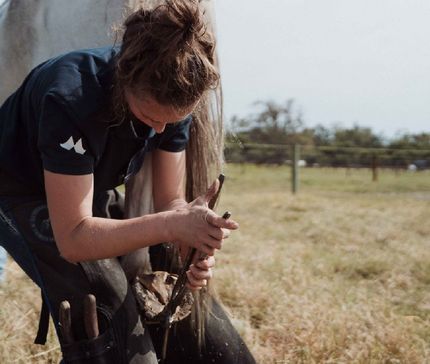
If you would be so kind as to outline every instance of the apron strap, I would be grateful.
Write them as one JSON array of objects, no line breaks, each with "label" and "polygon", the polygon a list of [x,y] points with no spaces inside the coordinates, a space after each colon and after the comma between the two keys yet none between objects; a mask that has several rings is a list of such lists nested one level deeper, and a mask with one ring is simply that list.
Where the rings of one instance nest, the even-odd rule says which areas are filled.
[{"label": "apron strap", "polygon": [[38,330],[37,335],[34,342],[35,344],[44,345],[46,344],[48,331],[49,327],[49,309],[43,294],[43,292],[41,292],[42,300],[41,310],[40,314]]}]

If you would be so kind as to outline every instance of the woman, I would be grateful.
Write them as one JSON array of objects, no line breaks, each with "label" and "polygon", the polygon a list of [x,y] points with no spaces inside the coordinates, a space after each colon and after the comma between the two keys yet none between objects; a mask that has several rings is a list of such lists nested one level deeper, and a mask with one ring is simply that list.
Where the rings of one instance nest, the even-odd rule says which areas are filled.
[{"label": "woman", "polygon": [[[159,349],[158,332],[154,330],[152,340],[139,315],[133,294],[117,258],[141,248],[171,242],[182,252],[194,247],[206,257],[192,265],[187,273],[189,289],[197,290],[205,286],[212,275],[215,251],[221,249],[223,240],[239,226],[232,220],[226,220],[209,209],[207,203],[215,192],[215,187],[189,204],[184,199],[185,148],[188,141],[192,115],[206,92],[217,85],[219,76],[214,65],[214,39],[205,27],[198,1],[174,0],[151,11],[141,9],[128,17],[121,47],[76,51],[47,61],[34,69],[15,93],[0,108],[0,240],[8,252],[42,290],[44,300],[56,324],[60,304],[64,299],[70,301],[72,320],[72,340],[56,325],[65,361],[77,363],[157,363],[154,346]],[[182,322],[169,342],[168,361],[173,362],[192,362],[246,363],[254,360],[219,306],[214,304],[215,319],[206,322],[207,346],[200,357],[193,343],[194,336]],[[112,206],[113,189],[135,174],[141,166],[145,153],[152,151],[154,214],[130,219],[121,219],[121,212]],[[97,297],[100,335],[89,340],[83,324],[83,300],[90,292]],[[38,342],[43,341],[43,327],[39,328]]]}]

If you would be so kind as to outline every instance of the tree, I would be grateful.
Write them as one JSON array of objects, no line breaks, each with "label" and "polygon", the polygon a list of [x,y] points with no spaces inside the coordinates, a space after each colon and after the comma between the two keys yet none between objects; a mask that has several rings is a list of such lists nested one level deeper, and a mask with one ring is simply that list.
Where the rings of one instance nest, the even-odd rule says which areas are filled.
[{"label": "tree", "polygon": [[375,148],[383,146],[383,141],[382,137],[375,134],[373,132],[370,128],[355,125],[351,128],[335,128],[333,139],[333,146],[346,147],[358,147]]},{"label": "tree", "polygon": [[[226,159],[232,161],[243,162],[283,164],[292,158],[290,145],[299,144],[303,146],[301,156],[310,164],[338,166],[367,166],[371,164],[374,157],[377,153],[380,165],[393,166],[405,166],[416,160],[429,160],[430,150],[430,133],[408,134],[399,135],[390,142],[386,142],[382,136],[373,132],[371,128],[355,125],[349,128],[336,126],[328,127],[319,124],[313,128],[305,127],[302,114],[294,109],[294,100],[290,99],[281,104],[271,101],[255,101],[254,106],[258,107],[257,112],[246,118],[233,117],[231,121],[232,129],[227,135]],[[384,149],[377,151],[368,148],[380,148],[383,147],[394,148],[388,151]],[[416,149],[415,151],[395,150],[394,149]],[[281,144],[281,148],[274,144]],[[325,148],[311,148],[313,147],[327,147]],[[364,148],[359,150],[353,148]]]},{"label": "tree", "polygon": [[333,131],[328,128],[327,128],[320,124],[318,124],[313,130],[313,140],[315,145],[318,146],[330,146],[333,140]]},{"label": "tree", "polygon": [[416,134],[408,134],[400,135],[396,137],[390,142],[389,147],[393,148],[404,149],[430,149],[430,133],[420,133]]},{"label": "tree", "polygon": [[269,144],[290,144],[300,141],[299,133],[303,131],[304,122],[300,111],[294,112],[294,99],[289,99],[283,104],[278,104],[272,101],[259,101],[253,104],[260,107],[260,111],[253,115],[247,118],[232,117],[231,123],[233,131],[243,142],[247,142]]}]

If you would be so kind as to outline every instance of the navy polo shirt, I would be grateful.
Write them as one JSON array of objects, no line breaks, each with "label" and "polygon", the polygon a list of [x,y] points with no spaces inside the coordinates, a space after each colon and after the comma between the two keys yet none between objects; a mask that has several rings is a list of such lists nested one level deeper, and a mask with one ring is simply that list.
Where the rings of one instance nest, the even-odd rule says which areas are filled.
[{"label": "navy polo shirt", "polygon": [[131,115],[120,122],[113,118],[110,104],[115,57],[120,49],[110,47],[76,51],[49,60],[35,68],[27,77],[21,87],[7,99],[0,109],[0,168],[33,191],[44,193],[43,169],[56,173],[78,175],[93,173],[96,192],[113,188],[123,183],[126,176],[135,173],[140,168],[145,152],[159,148],[171,152],[178,152],[184,150],[188,141],[191,116],[180,122],[167,125],[163,133],[157,135],[152,128],[137,120]]}]

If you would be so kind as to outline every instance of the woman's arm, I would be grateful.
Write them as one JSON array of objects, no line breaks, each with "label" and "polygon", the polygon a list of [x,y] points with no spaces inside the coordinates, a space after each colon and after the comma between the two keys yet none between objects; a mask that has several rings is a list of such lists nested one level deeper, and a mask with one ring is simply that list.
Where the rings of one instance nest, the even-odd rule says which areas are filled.
[{"label": "woman's arm", "polygon": [[152,166],[153,188],[153,193],[154,207],[156,212],[183,208],[188,204],[185,200],[185,151],[177,153],[173,153],[157,149],[152,154]]},{"label": "woman's arm", "polygon": [[126,220],[118,220],[92,217],[93,189],[93,178],[92,174],[78,176],[57,174],[45,170],[45,186],[50,218],[57,245],[62,256],[72,262],[108,258],[126,254],[139,248],[155,244],[162,241],[169,241],[170,236],[166,227],[166,213],[154,214]]},{"label": "woman's arm", "polygon": [[[223,237],[222,228],[233,229],[237,228],[237,224],[233,220],[226,221],[211,211],[201,203],[188,204],[179,210],[165,211],[126,220],[118,220],[92,217],[93,189],[93,175],[78,176],[57,174],[45,170],[45,186],[51,223],[56,241],[61,254],[64,258],[72,262],[108,258],[126,254],[140,248],[168,241],[197,248],[206,254],[213,255],[215,249],[220,249]],[[169,196],[175,196],[172,192],[161,194],[161,204],[169,204]],[[160,175],[166,175],[164,170]],[[168,190],[173,191],[173,185]],[[170,203],[174,203],[174,198]]]}]

